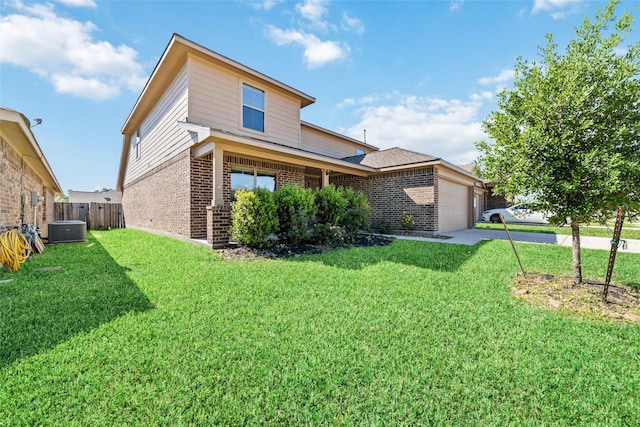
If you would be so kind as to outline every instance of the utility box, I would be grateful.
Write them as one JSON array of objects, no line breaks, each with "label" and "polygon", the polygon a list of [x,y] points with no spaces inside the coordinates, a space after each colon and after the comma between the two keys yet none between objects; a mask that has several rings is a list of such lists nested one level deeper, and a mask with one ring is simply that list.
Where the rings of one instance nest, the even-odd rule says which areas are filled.
[{"label": "utility box", "polygon": [[74,220],[67,220],[63,221],[53,221],[48,226],[48,243],[61,243],[82,242],[86,241],[86,224],[84,221]]}]

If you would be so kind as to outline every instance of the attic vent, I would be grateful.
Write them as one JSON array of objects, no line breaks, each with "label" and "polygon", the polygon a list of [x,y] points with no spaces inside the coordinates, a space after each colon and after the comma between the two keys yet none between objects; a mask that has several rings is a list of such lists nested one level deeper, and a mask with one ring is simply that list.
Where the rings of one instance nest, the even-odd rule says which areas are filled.
[{"label": "attic vent", "polygon": [[86,241],[86,223],[78,220],[67,220],[65,221],[57,221],[51,222],[48,226],[48,243],[59,243],[82,242]]}]

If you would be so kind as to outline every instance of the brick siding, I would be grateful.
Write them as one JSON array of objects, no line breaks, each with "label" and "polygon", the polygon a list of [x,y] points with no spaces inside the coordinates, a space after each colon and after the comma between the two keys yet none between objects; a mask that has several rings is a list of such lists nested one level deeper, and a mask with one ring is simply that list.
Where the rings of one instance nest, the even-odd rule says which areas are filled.
[{"label": "brick siding", "polygon": [[437,181],[436,172],[433,167],[394,172],[380,174],[369,177],[362,177],[350,175],[330,175],[330,183],[339,186],[349,186],[366,194],[372,207],[371,224],[372,228],[379,228],[382,221],[386,222],[392,229],[401,229],[400,220],[405,213],[411,215],[416,223],[414,230],[433,232],[437,231],[438,223],[437,194]]},{"label": "brick siding", "polygon": [[191,161],[190,150],[186,150],[180,154],[124,186],[122,203],[127,225],[158,230],[190,237],[191,191],[190,193]]},{"label": "brick siding", "polygon": [[192,238],[203,238],[207,237],[207,212],[206,207],[211,205],[213,197],[213,181],[212,177],[213,159],[212,153],[198,158],[192,158],[190,168],[191,196],[190,194],[191,204],[191,231],[190,233]]},{"label": "brick siding", "polygon": [[222,247],[229,244],[231,221],[231,208],[228,206],[209,206],[206,208],[207,216],[207,242],[215,248],[218,247]]},{"label": "brick siding", "polygon": [[[226,240],[228,244],[230,221],[231,187],[230,177],[232,168],[237,167],[250,168],[275,173],[277,188],[287,184],[293,184],[304,186],[304,168],[260,159],[228,154],[224,154],[223,167],[223,196],[226,209],[218,209],[208,210],[213,198],[213,160],[212,153],[195,159],[188,149],[184,152],[126,185],[123,190],[123,209],[128,224],[135,227],[154,229],[194,238],[207,238],[218,243],[225,239],[221,234],[226,234]],[[210,223],[214,225],[215,236],[211,235]],[[219,220],[216,215],[222,215]]]},{"label": "brick siding", "polygon": [[[27,164],[18,153],[13,150],[5,140],[0,139],[0,225],[4,226],[19,227],[21,222],[33,223],[34,215],[34,208],[31,204],[31,192],[36,192],[45,199],[37,205],[36,225],[41,231],[42,238],[48,236],[48,224],[54,220],[54,194]],[[25,197],[24,213],[22,209],[21,196]]]}]

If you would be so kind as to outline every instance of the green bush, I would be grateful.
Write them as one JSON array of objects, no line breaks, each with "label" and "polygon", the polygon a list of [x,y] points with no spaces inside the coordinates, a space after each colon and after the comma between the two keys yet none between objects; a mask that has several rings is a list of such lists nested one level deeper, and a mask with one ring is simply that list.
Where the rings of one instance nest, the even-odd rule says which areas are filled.
[{"label": "green bush", "polygon": [[248,246],[257,247],[268,245],[268,237],[278,230],[278,219],[276,215],[276,205],[271,191],[261,188],[257,188],[253,190],[238,190],[235,194],[236,200],[232,205],[232,221],[231,234],[233,239]]},{"label": "green bush", "polygon": [[276,211],[279,223],[279,227],[278,232],[282,238],[293,243],[297,243],[306,240],[310,237],[309,227],[315,216],[316,210],[313,193],[310,189],[306,189],[291,185],[285,185],[274,193],[274,200],[276,204]]},{"label": "green bush", "polygon": [[316,223],[313,227],[313,241],[319,244],[333,246],[339,246],[345,243],[347,233],[344,227],[340,226],[323,223]]},{"label": "green bush", "polygon": [[346,207],[340,222],[340,225],[344,226],[348,239],[354,239],[360,229],[368,229],[370,225],[370,220],[371,208],[365,194],[360,191],[356,191],[349,187],[341,187],[341,191],[346,202]]},{"label": "green bush", "polygon": [[343,191],[330,184],[321,188],[314,193],[315,204],[317,211],[317,222],[330,225],[340,225],[347,206],[347,201],[343,195]]},{"label": "green bush", "polygon": [[381,219],[379,225],[379,229],[380,233],[385,234],[390,234],[392,230],[391,227],[391,225],[383,219]]}]

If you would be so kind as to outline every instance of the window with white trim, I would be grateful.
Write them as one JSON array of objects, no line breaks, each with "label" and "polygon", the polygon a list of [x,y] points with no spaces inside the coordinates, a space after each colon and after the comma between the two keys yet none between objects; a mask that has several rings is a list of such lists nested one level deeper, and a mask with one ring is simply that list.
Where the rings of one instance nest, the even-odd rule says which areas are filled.
[{"label": "window with white trim", "polygon": [[260,132],[264,132],[265,128],[265,92],[252,86],[243,83],[242,88],[242,127]]},{"label": "window with white trim", "polygon": [[266,172],[255,169],[239,169],[234,168],[231,172],[231,186],[232,194],[241,189],[251,190],[255,188],[264,188],[271,191],[275,191],[276,187],[276,172]]}]

